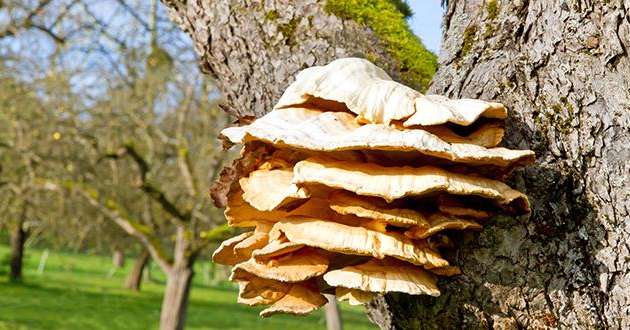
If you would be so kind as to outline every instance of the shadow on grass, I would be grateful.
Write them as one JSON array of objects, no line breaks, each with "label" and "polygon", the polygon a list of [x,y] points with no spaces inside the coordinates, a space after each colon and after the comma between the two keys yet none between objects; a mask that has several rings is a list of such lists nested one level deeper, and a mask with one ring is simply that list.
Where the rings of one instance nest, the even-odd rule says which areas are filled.
[{"label": "shadow on grass", "polygon": [[[156,328],[159,315],[162,295],[152,290],[138,293],[128,293],[108,292],[108,288],[100,287],[91,288],[105,290],[101,292],[86,291],[82,286],[72,286],[68,283],[58,282],[53,286],[49,286],[45,283],[32,283],[27,281],[23,283],[0,283],[0,326],[3,322],[8,322],[9,328],[21,326],[30,329],[139,329]],[[325,321],[321,311],[305,317],[279,316],[268,319],[261,319],[257,313],[264,308],[253,308],[235,303],[237,291],[225,286],[193,288],[193,296],[190,302],[187,320],[187,328],[194,329],[220,328],[225,329],[276,329],[283,327],[306,329],[321,329],[325,327]],[[344,322],[357,325],[349,328],[370,328],[364,315],[357,311],[347,311],[343,312]],[[220,299],[230,299],[230,302],[221,302]],[[213,299],[218,301],[203,300],[207,294],[207,299]]]},{"label": "shadow on grass", "polygon": [[68,289],[44,286],[40,284],[24,283],[20,284],[2,283],[0,287],[0,309],[4,312],[0,313],[0,320],[31,329],[66,329],[145,328],[149,325],[156,324],[156,316],[159,315],[160,297],[155,295],[140,296],[134,295],[127,296],[118,294],[89,292],[74,288]]}]

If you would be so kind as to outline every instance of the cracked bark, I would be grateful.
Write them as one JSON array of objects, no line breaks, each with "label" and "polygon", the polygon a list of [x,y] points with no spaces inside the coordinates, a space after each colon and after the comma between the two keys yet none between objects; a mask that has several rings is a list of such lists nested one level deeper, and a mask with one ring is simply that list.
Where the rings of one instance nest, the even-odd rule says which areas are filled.
[{"label": "cracked bark", "polygon": [[[628,187],[630,131],[630,0],[589,1],[585,0],[450,0],[447,5],[439,70],[429,91],[454,97],[470,97],[501,101],[511,109],[505,145],[512,148],[535,150],[539,159],[533,167],[516,172],[510,183],[529,195],[534,212],[527,218],[495,217],[482,233],[462,236],[459,250],[451,256],[454,263],[461,266],[464,275],[440,281],[442,297],[414,297],[392,294],[377,299],[369,308],[369,317],[383,328],[415,329],[460,328],[630,328],[630,222],[628,215],[630,195]],[[200,56],[202,69],[215,76],[226,98],[225,109],[236,115],[260,115],[268,111],[297,71],[307,66],[324,63],[339,57],[377,55],[381,65],[392,62],[372,32],[351,21],[343,21],[324,12],[322,1],[188,1],[184,4],[166,0],[173,18],[191,35]],[[296,23],[291,34],[284,25]],[[396,68],[391,64],[387,69],[396,77]]]},{"label": "cracked bark", "polygon": [[[530,148],[537,152],[538,161],[535,165],[513,175],[512,184],[529,195],[534,210],[529,218],[496,217],[477,237],[465,237],[455,256],[455,263],[462,267],[464,275],[440,282],[442,297],[415,299],[400,295],[388,295],[377,303],[389,321],[380,324],[393,328],[601,328],[630,329],[630,234],[628,181],[630,98],[630,1],[501,1],[461,0],[449,2],[444,20],[445,28],[439,68],[429,92],[455,97],[469,97],[501,101],[511,109],[505,146],[519,149]],[[493,15],[493,2],[498,10]]]},{"label": "cracked bark", "polygon": [[312,0],[294,1],[274,0],[258,1],[236,0],[190,1],[162,0],[169,8],[170,17],[191,36],[198,54],[202,71],[215,77],[225,99],[223,106],[226,111],[237,116],[260,116],[270,110],[299,70],[315,65],[323,65],[336,58],[352,56],[369,57],[376,60],[382,66],[388,67],[394,78],[399,76],[395,64],[371,31],[352,21],[344,21],[324,11],[324,2]]}]

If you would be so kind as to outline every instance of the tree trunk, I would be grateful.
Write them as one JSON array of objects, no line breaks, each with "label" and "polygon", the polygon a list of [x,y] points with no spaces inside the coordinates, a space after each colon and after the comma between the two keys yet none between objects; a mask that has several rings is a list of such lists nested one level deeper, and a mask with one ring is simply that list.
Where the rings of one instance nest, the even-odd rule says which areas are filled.
[{"label": "tree trunk", "polygon": [[[536,150],[537,164],[514,174],[510,184],[528,194],[533,211],[529,218],[498,217],[488,222],[483,232],[461,242],[453,263],[462,267],[463,275],[439,281],[442,296],[438,298],[390,294],[375,300],[369,308],[369,317],[384,329],[535,328],[630,328],[630,222],[628,218],[629,203],[630,87],[630,0],[591,1],[587,0],[451,0],[447,1],[439,69],[429,92],[455,97],[471,97],[503,102],[510,110],[505,147]],[[248,7],[243,1],[173,2],[165,0],[174,19],[192,36],[205,71],[216,75],[227,99],[226,109],[236,115],[259,115],[268,111],[298,69],[348,55],[367,56],[365,41],[376,38],[371,32],[352,22],[340,20],[322,10],[322,2],[265,1]],[[310,17],[311,25],[298,27],[290,38],[278,33],[278,26],[264,17],[272,8],[280,15],[276,22],[286,22],[296,17]],[[368,44],[369,48],[382,49],[378,43]]]},{"label": "tree trunk", "polygon": [[131,270],[127,277],[125,284],[125,287],[131,290],[135,291],[139,291],[141,286],[143,275],[144,270],[146,266],[150,259],[150,254],[147,249],[143,249],[137,257]]},{"label": "tree trunk", "polygon": [[115,269],[116,268],[120,268],[124,267],[125,259],[124,253],[122,249],[118,248],[114,248],[116,249],[113,252],[112,259],[112,263]]},{"label": "tree trunk", "polygon": [[191,252],[191,247],[186,235],[186,231],[184,227],[178,227],[177,229],[174,253],[174,263],[170,268],[164,270],[167,276],[167,281],[161,309],[160,322],[160,330],[179,330],[184,329],[191,283],[194,274],[193,267],[196,258],[196,254]]},{"label": "tree trunk", "polygon": [[42,254],[41,253],[40,260],[38,265],[37,272],[40,276],[41,275],[44,273],[48,257],[49,257],[49,249],[45,249]]},{"label": "tree trunk", "polygon": [[11,250],[10,263],[10,272],[9,277],[10,281],[21,281],[22,279],[23,262],[24,250],[24,245],[27,238],[27,233],[23,226],[23,222],[19,221],[11,230],[10,235],[10,246]]},{"label": "tree trunk", "polygon": [[174,268],[167,275],[167,282],[162,304],[162,308],[160,318],[160,330],[179,330],[184,329],[187,308],[189,296],[190,287],[193,275],[192,267],[184,267],[180,268]]},{"label": "tree trunk", "polygon": [[328,299],[328,303],[325,306],[325,311],[327,330],[342,330],[343,328],[340,309],[337,303],[335,295],[329,294],[325,294],[326,298]]}]

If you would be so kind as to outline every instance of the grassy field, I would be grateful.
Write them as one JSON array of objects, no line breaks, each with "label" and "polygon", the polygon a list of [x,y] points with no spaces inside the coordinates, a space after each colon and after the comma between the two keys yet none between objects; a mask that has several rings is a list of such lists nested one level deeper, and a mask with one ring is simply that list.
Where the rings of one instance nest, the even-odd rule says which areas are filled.
[{"label": "grassy field", "polygon": [[[20,284],[8,283],[6,279],[6,264],[2,264],[4,274],[0,275],[0,329],[156,329],[158,321],[163,287],[161,283],[162,275],[157,273],[157,267],[153,267],[152,277],[158,278],[157,282],[144,281],[142,292],[136,293],[121,288],[125,275],[132,262],[128,260],[125,268],[108,277],[111,266],[111,259],[99,256],[51,252],[44,273],[37,275],[37,266],[42,251],[30,249],[25,260],[25,281]],[[201,276],[195,276],[187,318],[187,329],[316,329],[325,329],[325,320],[321,310],[307,317],[275,316],[269,319],[262,319],[257,315],[261,309],[235,304],[237,290],[231,284],[223,282],[215,285],[204,285]],[[355,308],[342,304],[342,312],[345,329],[375,329],[365,317],[361,308]],[[0,260],[6,259],[9,250],[4,246],[0,246]]]}]

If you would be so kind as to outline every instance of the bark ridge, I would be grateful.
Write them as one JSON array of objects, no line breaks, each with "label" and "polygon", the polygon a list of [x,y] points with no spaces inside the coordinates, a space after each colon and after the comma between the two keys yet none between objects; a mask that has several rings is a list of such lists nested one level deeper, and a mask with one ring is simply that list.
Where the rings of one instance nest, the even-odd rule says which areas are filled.
[{"label": "bark ridge", "polygon": [[512,176],[513,185],[530,197],[533,213],[528,219],[499,217],[476,238],[464,238],[455,258],[465,275],[440,283],[444,293],[440,298],[411,299],[404,296],[388,295],[374,311],[386,309],[391,323],[381,325],[392,328],[599,328],[630,329],[630,222],[628,216],[629,202],[630,114],[630,1],[624,1],[460,0],[449,1],[444,19],[444,31],[440,65],[429,92],[455,97],[471,97],[503,102],[510,110],[506,138],[508,147],[536,150],[538,163]]}]

